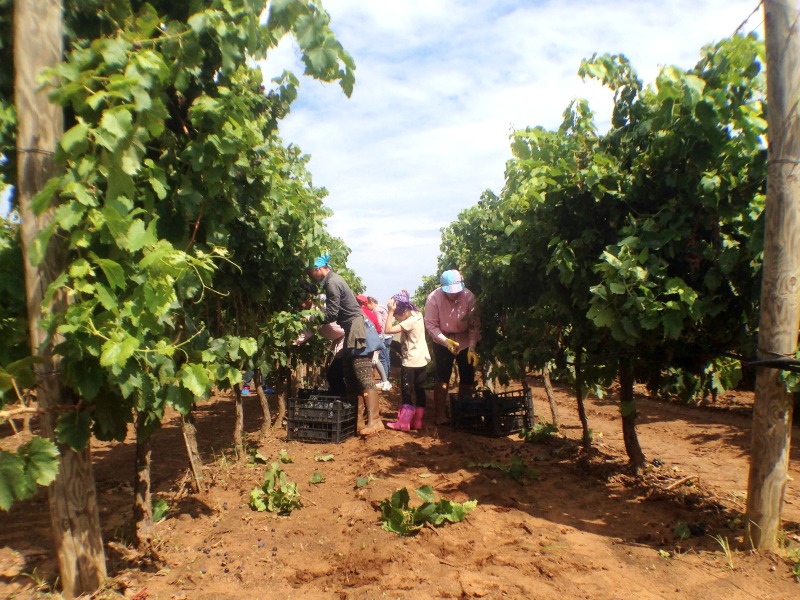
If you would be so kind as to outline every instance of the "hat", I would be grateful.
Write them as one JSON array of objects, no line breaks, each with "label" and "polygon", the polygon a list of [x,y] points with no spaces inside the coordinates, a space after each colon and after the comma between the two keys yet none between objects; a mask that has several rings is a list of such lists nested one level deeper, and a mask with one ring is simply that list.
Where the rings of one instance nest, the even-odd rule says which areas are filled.
[{"label": "hat", "polygon": [[311,268],[316,268],[327,267],[330,259],[330,253],[326,253],[315,259]]},{"label": "hat", "polygon": [[368,297],[362,294],[359,294],[355,296],[355,297],[358,303],[358,304],[362,306],[367,305],[368,301]]},{"label": "hat", "polygon": [[461,292],[464,288],[463,278],[461,274],[458,270],[449,270],[442,273],[440,280],[442,290],[446,293],[456,293]]}]

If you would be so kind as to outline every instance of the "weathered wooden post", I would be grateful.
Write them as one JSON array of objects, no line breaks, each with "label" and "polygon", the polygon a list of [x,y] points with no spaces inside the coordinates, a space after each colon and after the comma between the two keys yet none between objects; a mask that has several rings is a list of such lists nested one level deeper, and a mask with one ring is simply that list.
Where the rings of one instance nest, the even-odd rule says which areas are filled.
[{"label": "weathered wooden post", "polygon": [[[800,123],[798,119],[798,103],[800,99],[800,36],[798,4],[796,0],[764,0],[767,72],[768,130],[768,171],[763,270],[758,346],[759,359],[794,358],[797,347],[800,312],[800,175]],[[793,402],[776,369],[760,367],[757,373],[747,505],[747,536],[755,549],[772,550],[776,548],[786,485],[791,436]]]},{"label": "weathered wooden post", "polygon": [[[75,402],[61,383],[59,357],[51,353],[55,340],[49,339],[41,321],[44,293],[63,266],[63,254],[57,242],[50,241],[40,265],[36,266],[30,263],[31,251],[38,233],[52,224],[53,210],[37,215],[31,209],[31,200],[54,172],[53,153],[63,133],[63,110],[48,101],[47,92],[36,80],[44,69],[55,66],[62,60],[63,48],[62,6],[60,0],[15,0],[14,5],[14,41],[15,101],[18,118],[17,150],[18,164],[17,192],[22,221],[21,228],[29,325],[32,352],[45,360],[37,368],[37,399],[43,411],[43,433],[52,439],[56,416],[54,408]],[[96,591],[106,576],[106,570],[93,475],[88,450],[76,453],[61,445],[60,473],[48,490],[52,529],[59,562],[63,595],[68,598]],[[58,311],[66,299],[55,297],[48,309]]]}]

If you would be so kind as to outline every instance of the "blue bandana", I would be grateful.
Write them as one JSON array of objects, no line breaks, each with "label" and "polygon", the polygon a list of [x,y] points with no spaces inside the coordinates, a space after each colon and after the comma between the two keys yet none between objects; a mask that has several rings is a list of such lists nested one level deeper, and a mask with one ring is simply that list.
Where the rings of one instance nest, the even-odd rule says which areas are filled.
[{"label": "blue bandana", "polygon": [[319,268],[328,266],[330,259],[330,253],[326,253],[321,256],[315,259],[313,264],[313,268]]}]

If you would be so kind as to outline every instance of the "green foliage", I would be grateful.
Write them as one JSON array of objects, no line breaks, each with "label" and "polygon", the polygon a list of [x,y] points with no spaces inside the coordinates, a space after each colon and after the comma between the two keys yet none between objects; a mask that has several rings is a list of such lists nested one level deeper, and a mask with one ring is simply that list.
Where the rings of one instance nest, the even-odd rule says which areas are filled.
[{"label": "green foliage", "polygon": [[37,485],[46,486],[53,482],[58,474],[59,466],[59,451],[53,443],[43,438],[37,436],[19,447],[16,452],[9,452],[0,450],[0,509],[8,511],[14,502],[30,498],[36,493]]},{"label": "green foliage", "polygon": [[249,462],[252,464],[267,464],[268,460],[257,448],[253,447],[248,451]]},{"label": "green foliage", "polygon": [[264,481],[261,487],[256,487],[251,490],[249,504],[252,509],[260,512],[264,511],[275,512],[279,515],[288,516],[294,509],[302,507],[300,495],[297,489],[297,483],[287,481],[285,473],[280,467],[278,463],[274,462],[265,474]]},{"label": "green foliage", "polygon": [[682,540],[688,539],[692,534],[688,523],[681,521],[676,524],[673,531],[674,534],[677,539]]},{"label": "green foliage", "polygon": [[360,477],[356,479],[356,488],[359,489],[363,488],[376,478],[370,474],[365,477]]},{"label": "green foliage", "polygon": [[784,558],[790,570],[791,575],[794,577],[796,583],[800,583],[800,548],[793,548],[786,551]]},{"label": "green foliage", "polygon": [[156,523],[166,518],[170,508],[168,503],[162,498],[157,496],[153,496],[152,501],[152,514],[153,522]]},{"label": "green foliage", "polygon": [[[328,16],[318,3],[302,0],[271,2],[267,20],[262,23],[263,2],[202,0],[189,3],[97,0],[65,4],[65,61],[54,69],[51,99],[65,108],[66,127],[55,157],[62,170],[34,199],[35,210],[55,209],[55,224],[40,234],[31,253],[38,262],[48,243],[64,244],[68,263],[47,294],[66,299],[66,310],[47,316],[50,330],[62,336],[57,352],[63,356],[64,380],[82,400],[86,410],[62,417],[57,428],[61,440],[78,449],[94,434],[102,439],[122,439],[134,414],[142,415],[143,436],[156,428],[167,405],[185,414],[193,403],[208,397],[212,388],[227,389],[240,382],[242,369],[289,363],[293,355],[287,348],[302,324],[294,312],[301,294],[300,281],[309,256],[339,242],[325,232],[323,221],[331,212],[322,204],[326,191],[313,187],[302,151],[276,137],[277,125],[297,96],[298,77],[286,72],[267,90],[257,64],[288,34],[299,42],[307,74],[323,81],[337,81],[348,96],[354,83],[354,63],[330,30]],[[0,365],[24,358],[18,351],[27,344],[26,328],[20,328],[21,268],[15,224],[5,222],[0,241],[1,290],[11,290],[0,306]],[[0,153],[14,148],[13,87],[7,70],[0,77]],[[13,64],[9,22],[4,11],[0,15],[0,52]],[[4,163],[0,183],[13,181],[10,172]]]},{"label": "green foliage", "polygon": [[651,391],[662,397],[675,398],[687,403],[692,402],[699,403],[707,399],[709,395],[714,399],[721,393],[736,388],[742,378],[741,361],[723,356],[714,359],[702,368],[698,374],[672,367],[663,370],[658,378],[650,383]]},{"label": "green foliage", "polygon": [[580,76],[597,79],[613,91],[615,101],[610,132],[599,135],[588,103],[577,99],[566,108],[560,129],[529,128],[513,132],[505,185],[499,196],[487,190],[475,206],[465,210],[443,232],[439,268],[459,266],[478,300],[484,325],[481,354],[493,358],[501,383],[554,361],[554,377],[566,378],[583,391],[607,388],[622,365],[629,365],[636,379],[657,387],[666,368],[699,377],[703,393],[717,393],[736,383],[738,366],[720,362],[725,353],[753,355],[757,322],[766,170],[763,44],[753,37],[735,36],[705,50],[694,69],[663,68],[654,86],[644,88],[625,56],[595,56],[581,63]]},{"label": "green foliage", "polygon": [[[30,347],[27,323],[27,314],[20,234],[20,228],[16,214],[12,212],[8,217],[0,216],[0,365],[7,365],[7,369],[12,370],[11,365],[30,356]],[[28,377],[17,371],[17,379],[22,387],[35,387]],[[0,398],[8,387],[0,385]]]},{"label": "green foliage", "polygon": [[531,429],[522,429],[519,434],[520,438],[527,442],[534,443],[543,443],[557,435],[559,430],[557,426],[552,423],[540,424],[542,423],[535,423]]},{"label": "green foliage", "polygon": [[315,470],[310,479],[310,483],[313,484],[317,484],[325,482],[325,476],[321,473]]},{"label": "green foliage", "polygon": [[[510,464],[504,465],[493,462],[470,465],[481,468],[492,469],[496,469],[504,472],[506,476],[523,485],[529,481],[534,480],[539,478],[538,472],[534,469],[526,466],[519,455],[513,455]],[[520,437],[523,437],[521,432]]]},{"label": "green foliage", "polygon": [[414,491],[424,501],[421,505],[413,508],[409,506],[409,494],[406,488],[395,491],[390,498],[382,500],[379,505],[383,529],[403,536],[414,535],[426,524],[441,526],[448,522],[453,523],[463,521],[477,504],[475,500],[459,503],[444,499],[434,501],[434,495],[432,486],[424,486]]}]

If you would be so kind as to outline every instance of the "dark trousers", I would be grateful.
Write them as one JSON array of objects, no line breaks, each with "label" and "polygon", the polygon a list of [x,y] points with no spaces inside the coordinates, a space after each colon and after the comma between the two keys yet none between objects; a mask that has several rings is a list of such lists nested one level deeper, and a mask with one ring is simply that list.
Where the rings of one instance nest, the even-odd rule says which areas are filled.
[{"label": "dark trousers", "polygon": [[[425,382],[427,373],[427,366],[419,367],[411,367],[401,366],[401,396],[403,404],[415,405],[418,408],[424,408],[426,404]],[[414,395],[416,398],[416,404],[411,400]]]},{"label": "dark trousers", "polygon": [[327,369],[326,376],[330,393],[337,396],[344,396],[346,392],[346,388],[344,376],[344,372],[343,357],[341,353],[334,358]]},{"label": "dark trousers", "polygon": [[475,378],[475,369],[469,363],[467,357],[468,349],[463,349],[455,356],[445,347],[437,343],[433,343],[433,352],[436,364],[435,383],[449,383],[454,361],[456,363],[459,375],[459,386],[474,386]]}]

